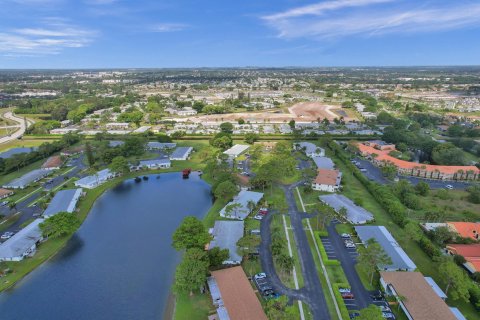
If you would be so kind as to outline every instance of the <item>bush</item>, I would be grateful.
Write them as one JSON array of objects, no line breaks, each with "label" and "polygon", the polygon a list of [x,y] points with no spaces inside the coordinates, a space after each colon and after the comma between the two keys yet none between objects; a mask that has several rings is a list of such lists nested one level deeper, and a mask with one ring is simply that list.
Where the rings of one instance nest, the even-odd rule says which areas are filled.
[{"label": "bush", "polygon": [[424,251],[430,258],[439,257],[442,255],[440,250],[433,244],[431,240],[424,236],[418,242],[420,246]]},{"label": "bush", "polygon": [[330,260],[327,255],[325,249],[321,240],[320,236],[324,236],[324,233],[318,232],[320,231],[315,231],[314,233],[315,237],[315,241],[317,242],[319,249],[321,257],[323,261],[326,266],[338,266],[340,265],[340,261],[336,260]]}]

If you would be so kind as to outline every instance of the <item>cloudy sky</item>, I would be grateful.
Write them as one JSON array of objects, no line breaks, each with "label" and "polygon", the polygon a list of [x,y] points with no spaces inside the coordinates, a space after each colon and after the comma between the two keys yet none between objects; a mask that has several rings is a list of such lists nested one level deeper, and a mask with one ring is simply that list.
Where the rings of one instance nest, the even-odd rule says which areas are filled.
[{"label": "cloudy sky", "polygon": [[290,66],[383,66],[424,65],[480,65],[480,0],[329,0],[320,1],[290,0],[103,0],[0,0],[0,68],[80,68],[179,67]]}]

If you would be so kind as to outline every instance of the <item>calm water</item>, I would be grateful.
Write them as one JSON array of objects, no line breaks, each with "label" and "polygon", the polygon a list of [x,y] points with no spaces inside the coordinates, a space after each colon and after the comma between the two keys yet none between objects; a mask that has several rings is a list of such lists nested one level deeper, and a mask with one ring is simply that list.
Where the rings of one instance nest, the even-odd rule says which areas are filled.
[{"label": "calm water", "polygon": [[21,319],[31,320],[78,319],[161,319],[165,306],[179,256],[171,247],[171,235],[184,217],[188,215],[193,215],[202,218],[211,206],[210,187],[194,173],[189,180],[183,180],[180,173],[166,173],[158,180],[154,174],[148,181],[137,183],[130,180],[107,192],[98,199],[84,223],[68,244],[55,258],[41,266],[25,278],[11,290],[0,295],[0,320]]}]

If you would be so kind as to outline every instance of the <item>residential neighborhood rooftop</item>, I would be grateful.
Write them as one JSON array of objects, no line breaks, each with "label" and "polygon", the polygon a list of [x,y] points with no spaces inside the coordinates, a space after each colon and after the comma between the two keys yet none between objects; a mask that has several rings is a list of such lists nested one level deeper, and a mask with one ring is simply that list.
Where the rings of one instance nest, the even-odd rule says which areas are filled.
[{"label": "residential neighborhood rooftop", "polygon": [[0,245],[0,261],[15,259],[15,258],[20,257],[42,239],[42,233],[38,225],[44,221],[43,219],[36,219],[24,228]]},{"label": "residential neighborhood rooftop", "polygon": [[336,186],[340,184],[341,174],[342,173],[338,170],[322,169],[317,169],[317,175],[314,181],[314,183],[321,185],[327,185]]},{"label": "residential neighborhood rooftop", "polygon": [[246,151],[250,146],[248,145],[237,144],[225,151],[223,153],[231,157],[237,157],[242,153]]},{"label": "residential neighborhood rooftop", "polygon": [[12,181],[4,185],[4,187],[9,188],[24,188],[30,184],[50,174],[51,172],[50,170],[44,169],[35,169]]},{"label": "residential neighborhood rooftop", "polygon": [[224,306],[228,314],[230,320],[268,320],[256,295],[241,266],[234,267],[211,272],[212,276],[216,282],[222,298]]},{"label": "residential neighborhood rooftop", "polygon": [[[237,196],[223,208],[220,211],[220,216],[243,220],[250,214],[249,201],[256,205],[257,205],[259,201],[263,198],[263,193],[244,190],[241,190]],[[237,205],[237,207],[233,209],[231,213],[227,212],[227,208],[233,205]]]},{"label": "residential neighborhood rooftop", "polygon": [[418,272],[380,272],[382,280],[387,285],[393,287],[397,295],[404,297],[403,304],[411,317],[414,319],[425,320],[429,319],[442,320],[456,320],[455,316],[444,301],[437,295],[430,285],[425,279],[422,273]]},{"label": "residential neighborhood rooftop", "polygon": [[343,206],[347,211],[347,220],[354,224],[362,224],[367,222],[373,220],[373,214],[368,211],[362,207],[356,205],[353,201],[346,197],[342,195],[336,194],[331,194],[327,195],[322,195],[318,198],[322,201],[331,207],[336,211],[339,212]]},{"label": "residential neighborhood rooftop", "polygon": [[44,211],[43,216],[46,217],[50,217],[60,212],[70,212],[70,213],[74,211],[79,198],[81,195],[82,191],[81,187],[76,189],[62,190],[58,191],[52,199],[46,210]]},{"label": "residential neighborhood rooftop", "polygon": [[379,266],[379,269],[390,270],[395,270],[414,271],[416,267],[415,263],[412,261],[386,228],[385,226],[356,226],[355,230],[361,241],[365,244],[370,239],[375,239],[380,245],[391,259],[392,263],[384,266]]},{"label": "residential neighborhood rooftop", "polygon": [[242,260],[242,256],[238,252],[237,243],[239,239],[243,237],[244,229],[244,221],[221,221],[219,220],[215,222],[214,227],[212,231],[213,240],[210,242],[209,249],[214,249],[212,248],[218,247],[221,249],[229,249],[229,258],[227,261],[228,263],[233,264],[240,263]]}]

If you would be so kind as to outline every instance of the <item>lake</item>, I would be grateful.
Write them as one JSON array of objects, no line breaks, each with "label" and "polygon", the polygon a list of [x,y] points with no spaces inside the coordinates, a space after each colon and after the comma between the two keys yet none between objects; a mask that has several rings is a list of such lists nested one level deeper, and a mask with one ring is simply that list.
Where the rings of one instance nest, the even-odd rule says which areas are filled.
[{"label": "lake", "polygon": [[198,173],[192,173],[189,180],[183,180],[180,173],[167,173],[159,175],[150,175],[149,180],[136,183],[132,180],[127,180],[115,188],[108,191],[98,198],[87,218],[65,247],[52,259],[42,265],[22,280],[12,289],[0,294],[0,320],[19,319],[46,320],[59,319],[161,319],[164,311],[173,279],[176,265],[181,257],[171,246],[171,236],[184,217],[190,214],[202,219],[211,206],[210,186],[198,177]]}]

